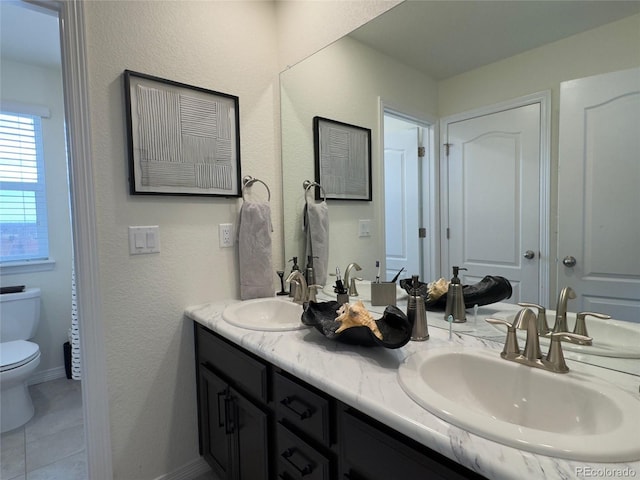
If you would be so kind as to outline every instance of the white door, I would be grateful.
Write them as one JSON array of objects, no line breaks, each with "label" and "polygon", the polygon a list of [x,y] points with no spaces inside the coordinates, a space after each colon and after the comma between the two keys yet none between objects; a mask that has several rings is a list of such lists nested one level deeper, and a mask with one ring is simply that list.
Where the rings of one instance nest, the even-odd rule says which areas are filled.
[{"label": "white door", "polygon": [[451,276],[451,267],[455,265],[469,269],[461,277],[463,284],[474,284],[486,275],[498,275],[507,278],[513,286],[513,294],[509,302],[539,302],[540,221],[541,109],[539,102],[445,124],[448,149],[447,171],[448,175],[448,255],[447,278]]},{"label": "white door", "polygon": [[593,311],[607,313],[618,319],[640,322],[640,69],[633,69],[561,83],[559,159],[559,202],[558,287],[571,286],[578,295],[571,309],[577,311]]},{"label": "white door", "polygon": [[420,178],[418,166],[418,126],[391,117],[385,116],[384,147],[385,221],[386,264],[385,278],[388,282],[404,267],[401,279],[416,273],[422,277],[421,264],[420,241],[418,237],[418,228],[420,224]]}]

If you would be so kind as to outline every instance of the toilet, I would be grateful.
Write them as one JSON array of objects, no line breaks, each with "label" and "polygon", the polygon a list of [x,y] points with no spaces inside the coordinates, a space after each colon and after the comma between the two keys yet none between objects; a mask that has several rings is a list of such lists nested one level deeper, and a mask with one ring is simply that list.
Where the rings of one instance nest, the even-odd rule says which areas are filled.
[{"label": "toilet", "polygon": [[40,352],[38,344],[27,341],[35,335],[40,318],[40,288],[29,288],[21,292],[0,294],[0,424],[2,433],[20,427],[30,420],[34,413],[34,407],[28,390],[27,381],[40,362]]}]

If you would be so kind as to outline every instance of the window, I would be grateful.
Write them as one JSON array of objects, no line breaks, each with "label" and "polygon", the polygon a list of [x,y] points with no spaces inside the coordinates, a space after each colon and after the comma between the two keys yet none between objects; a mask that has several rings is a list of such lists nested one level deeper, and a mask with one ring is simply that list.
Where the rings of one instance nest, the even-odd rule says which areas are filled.
[{"label": "window", "polygon": [[0,115],[0,263],[49,259],[47,218],[41,119],[39,115],[16,113],[1,110]]}]

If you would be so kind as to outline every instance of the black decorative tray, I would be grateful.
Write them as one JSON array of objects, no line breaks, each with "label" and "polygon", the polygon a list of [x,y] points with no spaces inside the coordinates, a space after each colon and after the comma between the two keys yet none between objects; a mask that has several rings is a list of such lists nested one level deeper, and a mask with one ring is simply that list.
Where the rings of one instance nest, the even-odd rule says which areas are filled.
[{"label": "black decorative tray", "polygon": [[[510,283],[506,278],[499,276],[486,276],[479,282],[472,285],[463,285],[463,293],[465,308],[471,308],[475,305],[481,306],[486,305],[510,298],[512,294],[512,287]],[[445,310],[446,306],[446,293],[437,299],[433,300],[428,300],[428,284],[419,281],[418,294],[424,298],[426,308],[430,310]],[[412,291],[412,279],[408,278],[400,281],[400,286],[410,294]]]},{"label": "black decorative tray", "polygon": [[15,286],[10,286],[0,287],[0,294],[4,294],[17,293],[25,291],[25,285],[19,285]]},{"label": "black decorative tray", "polygon": [[381,341],[367,326],[357,326],[348,328],[338,333],[334,332],[340,327],[341,323],[335,320],[338,316],[337,311],[341,306],[336,300],[326,302],[310,302],[304,305],[304,311],[301,318],[303,324],[313,327],[328,338],[348,344],[366,346],[380,346],[391,349],[399,348],[405,345],[410,339],[412,331],[412,327],[406,315],[398,308],[394,306],[386,307],[383,316],[375,321],[383,337]]}]

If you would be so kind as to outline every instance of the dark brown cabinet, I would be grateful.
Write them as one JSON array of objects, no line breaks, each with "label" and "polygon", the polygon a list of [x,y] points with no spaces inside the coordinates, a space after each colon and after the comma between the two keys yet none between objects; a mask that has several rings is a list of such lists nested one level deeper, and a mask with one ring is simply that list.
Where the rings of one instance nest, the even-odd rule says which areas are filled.
[{"label": "dark brown cabinet", "polygon": [[347,480],[478,479],[482,477],[337,400],[290,374],[281,370],[195,322],[195,330],[200,452],[220,478],[238,480],[331,480],[336,479]]},{"label": "dark brown cabinet", "polygon": [[271,467],[269,446],[272,442],[272,415],[268,407],[267,382],[269,366],[241,351],[213,333],[201,327],[196,329],[196,339],[198,391],[198,404],[200,452],[218,475],[224,480],[270,480]]}]

